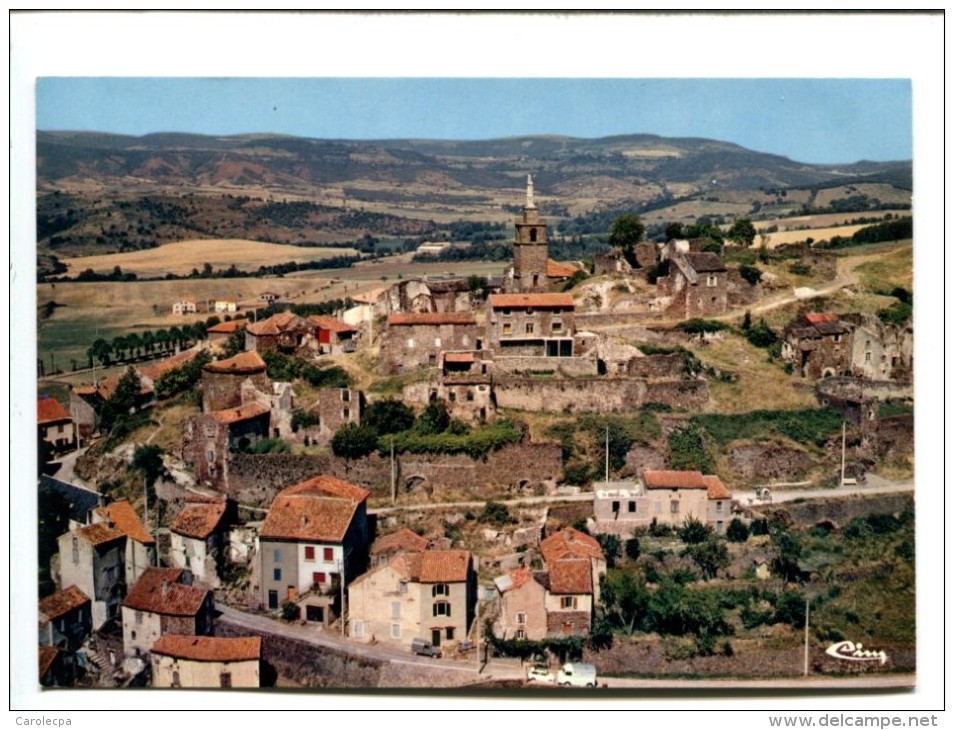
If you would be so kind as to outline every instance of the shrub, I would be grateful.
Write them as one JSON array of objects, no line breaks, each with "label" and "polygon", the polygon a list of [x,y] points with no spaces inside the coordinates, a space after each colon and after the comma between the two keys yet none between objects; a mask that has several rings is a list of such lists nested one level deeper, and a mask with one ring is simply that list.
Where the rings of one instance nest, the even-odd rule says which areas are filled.
[{"label": "shrub", "polygon": [[751,285],[757,284],[760,280],[762,272],[760,269],[754,266],[744,264],[739,267],[739,274],[745,281]]},{"label": "shrub", "polygon": [[367,426],[352,423],[341,426],[333,437],[331,444],[332,450],[335,455],[350,459],[357,459],[368,455],[378,447],[378,436],[374,429]]},{"label": "shrub", "polygon": [[300,410],[294,410],[291,421],[291,428],[296,434],[300,429],[310,427],[319,424],[320,420],[319,416],[317,414]]},{"label": "shrub", "polygon": [[477,518],[479,522],[492,524],[501,526],[518,522],[510,513],[506,505],[492,501],[488,501],[485,505],[483,512]]},{"label": "shrub", "polygon": [[289,622],[298,620],[300,615],[300,607],[291,601],[283,601],[281,608],[282,613],[281,615],[282,619]]},{"label": "shrub", "polygon": [[696,470],[707,474],[712,471],[713,461],[706,449],[700,430],[691,422],[687,427],[670,432],[668,438],[669,452],[667,456],[667,465],[674,470]]},{"label": "shrub", "polygon": [[415,418],[414,413],[406,404],[393,398],[386,398],[371,403],[364,409],[361,420],[362,424],[372,429],[379,435],[397,433],[409,429],[413,426]]},{"label": "shrub", "polygon": [[732,519],[727,527],[726,536],[729,541],[739,543],[743,543],[747,541],[749,536],[749,529],[742,520],[736,517]]},{"label": "shrub", "polygon": [[625,542],[625,552],[627,559],[634,560],[638,559],[641,553],[641,546],[638,536],[634,536]]},{"label": "shrub", "polygon": [[686,518],[682,526],[678,531],[679,538],[688,545],[702,543],[711,535],[711,528],[693,516]]},{"label": "shrub", "polygon": [[582,462],[568,463],[564,468],[564,477],[565,481],[571,484],[582,486],[586,486],[590,484],[592,471],[590,466]]}]

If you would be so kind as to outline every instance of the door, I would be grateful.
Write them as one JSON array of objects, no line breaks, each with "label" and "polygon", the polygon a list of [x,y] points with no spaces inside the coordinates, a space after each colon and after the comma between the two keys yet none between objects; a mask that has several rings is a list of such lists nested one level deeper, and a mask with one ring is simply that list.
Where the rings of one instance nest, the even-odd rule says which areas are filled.
[{"label": "door", "polygon": [[268,606],[270,610],[274,610],[278,608],[278,593],[274,590],[270,590],[268,593]]},{"label": "door", "polygon": [[431,644],[435,647],[439,647],[441,644],[441,635],[442,633],[440,629],[432,629]]}]

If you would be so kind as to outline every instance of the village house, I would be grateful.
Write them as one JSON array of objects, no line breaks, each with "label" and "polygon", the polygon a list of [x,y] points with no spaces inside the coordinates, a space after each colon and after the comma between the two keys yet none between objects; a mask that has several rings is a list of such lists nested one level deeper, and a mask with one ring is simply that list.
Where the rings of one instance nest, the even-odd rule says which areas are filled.
[{"label": "village house", "polygon": [[38,414],[38,437],[40,441],[48,443],[55,453],[60,453],[76,449],[76,432],[73,420],[67,409],[54,398],[50,396],[39,398],[37,402]]},{"label": "village house", "polygon": [[719,535],[725,535],[728,523],[731,518],[731,494],[718,476],[712,475],[704,475],[703,480],[707,490],[707,502],[708,506],[706,523]]},{"label": "village house", "polygon": [[249,380],[258,391],[271,392],[271,382],[267,375],[265,362],[257,352],[243,352],[233,357],[208,363],[203,367],[202,378],[203,411],[207,413],[242,406],[242,383]]},{"label": "village house", "polygon": [[442,400],[445,404],[451,417],[467,421],[484,421],[492,417],[496,411],[492,387],[492,362],[484,360],[482,352],[458,352],[454,353],[444,353],[442,369],[436,383],[432,384],[428,400],[434,398]]},{"label": "village house", "polygon": [[278,351],[288,354],[301,352],[314,353],[318,351],[318,338],[316,326],[305,319],[289,311],[283,311],[263,320],[246,325],[245,331],[246,337],[245,350],[262,352],[269,351]]},{"label": "village house", "polygon": [[469,351],[479,346],[477,322],[473,314],[452,312],[444,313],[393,313],[388,319],[382,349],[383,357],[382,370],[389,375],[421,368],[438,366],[443,351]]},{"label": "village house", "polygon": [[247,324],[246,319],[237,319],[219,323],[207,329],[207,336],[210,347],[217,347],[222,345],[232,337],[236,332],[244,330]]},{"label": "village house", "polygon": [[547,634],[552,636],[585,635],[590,632],[594,603],[593,567],[590,558],[564,558],[547,563],[547,570],[542,576],[545,592],[545,603],[547,622]]},{"label": "village house", "polygon": [[71,686],[73,682],[73,675],[65,664],[65,652],[51,646],[39,645],[38,650],[38,679],[41,686],[46,687],[56,687]]},{"label": "village house", "polygon": [[657,295],[666,314],[682,319],[701,318],[724,314],[728,308],[728,271],[717,254],[709,252],[684,252],[671,244],[667,249],[668,274],[657,278]]},{"label": "village house", "polygon": [[118,500],[105,506],[94,509],[90,515],[92,523],[106,524],[121,531],[126,536],[125,561],[125,583],[131,586],[147,568],[155,566],[157,562],[156,541],[141,521],[130,503],[126,500]]},{"label": "village house", "polygon": [[89,440],[94,437],[99,430],[101,420],[99,415],[104,401],[97,387],[92,385],[78,385],[70,388],[69,399],[69,413],[74,422],[77,433],[77,446],[81,448],[88,444]]},{"label": "village house", "polygon": [[399,555],[421,553],[428,549],[430,541],[407,528],[403,528],[395,532],[379,537],[373,542],[369,551],[372,568],[386,564]]},{"label": "village house", "polygon": [[197,311],[197,306],[195,300],[182,300],[175,302],[172,306],[172,313],[176,315],[195,314]]},{"label": "village house", "polygon": [[76,651],[85,641],[92,631],[92,603],[89,597],[73,585],[44,598],[39,601],[39,644],[65,650],[71,652]]},{"label": "village house", "polygon": [[255,401],[234,407],[199,415],[188,423],[183,441],[182,457],[191,466],[199,483],[217,487],[227,484],[228,470],[228,455],[231,450],[245,450],[269,435],[271,412],[269,407]]},{"label": "village house", "polygon": [[539,293],[525,294],[507,294],[491,295],[488,299],[488,345],[498,359],[504,357],[573,357],[574,316],[575,306],[571,295],[567,293],[544,294]]},{"label": "village house", "polygon": [[120,529],[101,523],[84,526],[63,534],[58,538],[59,574],[58,585],[67,587],[74,586],[92,600],[91,606],[93,629],[98,629],[108,620],[117,616],[126,592],[125,571],[126,536]]},{"label": "village house", "polygon": [[531,640],[538,641],[547,637],[548,630],[545,581],[541,573],[532,571],[528,566],[522,566],[494,580],[494,584],[498,594],[493,627],[495,637],[503,639]]},{"label": "village house", "polygon": [[230,299],[216,299],[214,302],[214,311],[217,313],[235,313],[238,309],[238,304],[236,300]]},{"label": "village house", "polygon": [[350,636],[357,639],[370,640],[406,647],[416,638],[426,639],[437,648],[467,638],[473,618],[476,599],[476,579],[472,555],[466,550],[428,550],[420,553],[405,553],[359,577],[349,586],[348,601]]},{"label": "village house", "polygon": [[158,638],[151,649],[152,687],[164,688],[260,688],[261,636],[238,637],[221,637],[166,634]]},{"label": "village house", "polygon": [[317,330],[318,350],[319,354],[337,354],[353,349],[357,330],[349,324],[332,317],[313,315],[306,319]]},{"label": "village house", "polygon": [[323,474],[282,490],[274,499],[259,534],[260,552],[260,599],[263,606],[274,612],[285,602],[292,602],[304,609],[305,620],[329,624],[341,584],[347,585],[365,568],[368,542],[367,499],[370,493],[365,489]]},{"label": "village house", "polygon": [[211,590],[192,585],[192,574],[177,568],[149,568],[131,588],[122,606],[122,616],[124,653],[128,657],[140,657],[149,653],[160,636],[167,634],[195,636],[210,635],[213,630],[214,602]]},{"label": "village house", "polygon": [[792,364],[794,370],[798,375],[815,380],[825,377],[850,374],[852,357],[851,328],[832,312],[812,313],[802,315],[791,322],[784,328],[781,354],[782,359]]},{"label": "village house", "polygon": [[223,499],[204,498],[196,495],[188,495],[184,506],[177,516],[170,529],[170,544],[169,561],[175,567],[190,571],[198,582],[214,587],[219,587],[218,565],[224,557],[227,523],[227,501]]},{"label": "village house", "polygon": [[60,495],[69,508],[69,529],[74,530],[89,524],[91,511],[102,504],[103,496],[97,492],[85,487],[42,475],[39,480],[40,488],[44,490],[49,490]]},{"label": "village house", "polygon": [[344,425],[354,423],[360,423],[365,406],[365,398],[363,392],[349,388],[319,388],[317,404],[307,413],[317,419],[317,423],[307,427],[306,433],[313,442],[324,445],[328,445],[337,431]]},{"label": "village house", "polygon": [[[600,577],[606,574],[607,564],[605,555],[598,540],[569,526],[541,540],[539,550],[547,570],[551,571],[556,564],[566,560],[576,561],[581,560],[588,561],[590,566],[592,592],[595,602],[599,601]],[[558,590],[570,584],[563,581],[564,575],[557,578]]]},{"label": "village house", "polygon": [[261,293],[258,297],[259,301],[267,305],[271,305],[272,303],[276,302],[281,298],[280,294],[273,292],[267,291]]}]

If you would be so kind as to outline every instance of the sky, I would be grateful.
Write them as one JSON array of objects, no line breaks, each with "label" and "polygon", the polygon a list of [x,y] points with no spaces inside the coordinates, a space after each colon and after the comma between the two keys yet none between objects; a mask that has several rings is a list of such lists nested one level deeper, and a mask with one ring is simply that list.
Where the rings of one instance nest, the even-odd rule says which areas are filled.
[{"label": "sky", "polygon": [[908,79],[778,79],[448,78],[185,78],[51,77],[37,80],[37,128],[43,130],[84,130],[139,135],[157,132],[187,132],[218,135],[264,132],[333,139],[381,139],[400,138],[475,139],[548,134],[590,138],[637,133],[715,139],[809,163],[842,163],[910,159],[912,155],[912,86]]}]

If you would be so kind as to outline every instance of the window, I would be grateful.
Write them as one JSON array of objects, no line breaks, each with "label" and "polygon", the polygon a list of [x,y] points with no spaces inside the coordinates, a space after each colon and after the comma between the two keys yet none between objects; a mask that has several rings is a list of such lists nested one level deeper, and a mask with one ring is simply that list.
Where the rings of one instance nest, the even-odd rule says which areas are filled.
[{"label": "window", "polygon": [[512,324],[508,322],[503,323],[502,332],[503,335],[512,335]]},{"label": "window", "polygon": [[670,505],[670,512],[675,514],[679,512],[679,500],[671,500]]},{"label": "window", "polygon": [[180,687],[181,685],[180,675],[178,670],[173,670],[172,675],[172,687]]},{"label": "window", "polygon": [[517,629],[515,636],[516,639],[520,640],[524,640],[527,638],[525,629]]},{"label": "window", "polygon": [[222,672],[220,676],[220,686],[224,688],[232,688],[232,680],[230,672]]},{"label": "window", "polygon": [[441,338],[437,337],[434,341],[434,347],[436,348],[440,348],[442,343]]},{"label": "window", "polygon": [[561,602],[561,609],[577,609],[577,597],[573,596],[564,596],[560,598]]},{"label": "window", "polygon": [[322,585],[327,581],[327,577],[325,572],[313,572],[312,576],[312,580],[314,585]]},{"label": "window", "polygon": [[348,408],[343,408],[342,411],[342,416],[343,420],[347,420],[346,421],[350,419],[350,409]]},{"label": "window", "polygon": [[74,536],[72,539],[72,560],[74,564],[78,564],[79,560],[78,539]]},{"label": "window", "polygon": [[448,399],[451,403],[456,402],[456,391],[449,391],[448,394]]},{"label": "window", "polygon": [[333,562],[334,558],[334,552],[333,548],[325,547],[323,550],[323,558],[325,562]]},{"label": "window", "polygon": [[364,625],[363,621],[357,620],[352,621],[352,635],[356,638],[364,638]]},{"label": "window", "polygon": [[536,242],[537,240],[537,229],[535,228],[531,228],[529,232],[530,234],[530,242]]},{"label": "window", "polygon": [[718,280],[716,275],[707,275],[707,286],[712,287],[717,286]]},{"label": "window", "polygon": [[443,596],[449,596],[449,584],[437,583],[432,588],[432,597]]},{"label": "window", "polygon": [[444,616],[451,617],[451,604],[446,601],[439,601],[433,604],[433,616]]},{"label": "window", "polygon": [[270,590],[268,593],[268,608],[273,610],[278,608],[278,593],[274,590]]},{"label": "window", "polygon": [[474,399],[474,395],[473,391],[469,390],[467,390],[465,394],[465,400],[471,403]]},{"label": "window", "polygon": [[618,501],[613,501],[611,507],[613,512],[615,513],[620,511],[620,502]]},{"label": "window", "polygon": [[62,424],[58,424],[57,427],[57,432],[59,433],[63,433],[64,427],[64,425]]},{"label": "window", "polygon": [[401,605],[400,601],[391,601],[391,620],[401,620]]},{"label": "window", "polygon": [[716,511],[718,512],[722,512],[723,510],[723,502],[721,501],[717,501],[716,504]]},{"label": "window", "polygon": [[133,630],[131,632],[131,638],[132,640],[136,640],[137,636],[136,632],[137,631]]},{"label": "window", "polygon": [[530,322],[532,323],[526,323],[525,328],[525,333],[528,334],[533,334],[534,332],[534,323]]},{"label": "window", "polygon": [[517,625],[523,625],[527,623],[527,614],[524,612],[518,612],[516,615],[516,621]]},{"label": "window", "polygon": [[628,512],[630,513],[634,513],[637,511],[636,508],[636,502],[634,501],[629,501],[628,504]]},{"label": "window", "polygon": [[400,624],[392,623],[390,630],[390,635],[392,639],[401,639],[401,628]]},{"label": "window", "polygon": [[315,561],[315,546],[305,546],[304,551],[304,559],[307,561]]},{"label": "window", "polygon": [[136,611],[135,614],[135,624],[138,625],[142,625],[143,621],[143,615],[141,611]]},{"label": "window", "polygon": [[399,581],[399,593],[404,594],[406,594],[408,590],[408,585],[406,581]]},{"label": "window", "polygon": [[865,354],[865,358],[866,362],[870,362],[871,360],[871,352],[866,352]]},{"label": "window", "polygon": [[553,332],[558,332],[562,331],[563,327],[562,322],[557,320],[551,323],[551,328]]},{"label": "window", "polygon": [[501,310],[502,317],[503,316],[511,316],[511,310],[508,308],[506,308]]},{"label": "window", "polygon": [[833,339],[835,343],[840,343],[841,339],[841,335],[840,334],[836,334]]},{"label": "window", "polygon": [[342,389],[341,394],[341,401],[344,402],[350,402],[350,391],[346,389]]},{"label": "window", "polygon": [[413,338],[409,338],[406,342],[407,349],[414,349],[415,346],[415,342]]},{"label": "window", "polygon": [[273,562],[281,562],[282,558],[281,550],[280,549],[276,549],[274,550],[273,551]]},{"label": "window", "polygon": [[446,627],[445,631],[445,635],[447,640],[454,640],[455,631],[454,627]]},{"label": "window", "polygon": [[282,572],[280,568],[277,568],[273,569],[273,580],[276,581],[281,581],[282,577]]}]

